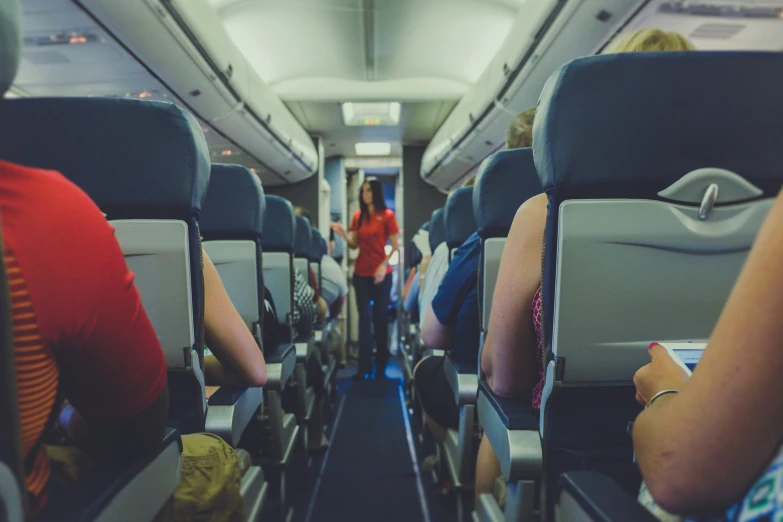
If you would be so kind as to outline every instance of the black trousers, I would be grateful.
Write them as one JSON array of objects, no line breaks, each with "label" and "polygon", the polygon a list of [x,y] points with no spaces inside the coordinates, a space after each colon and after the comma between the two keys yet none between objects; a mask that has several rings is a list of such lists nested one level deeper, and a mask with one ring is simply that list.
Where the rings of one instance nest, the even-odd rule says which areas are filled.
[{"label": "black trousers", "polygon": [[392,277],[389,273],[382,282],[376,285],[373,277],[367,277],[354,275],[353,279],[359,316],[359,351],[358,374],[372,373],[373,337],[376,350],[375,371],[379,374],[384,371],[389,359],[388,336],[388,304],[391,287]]}]

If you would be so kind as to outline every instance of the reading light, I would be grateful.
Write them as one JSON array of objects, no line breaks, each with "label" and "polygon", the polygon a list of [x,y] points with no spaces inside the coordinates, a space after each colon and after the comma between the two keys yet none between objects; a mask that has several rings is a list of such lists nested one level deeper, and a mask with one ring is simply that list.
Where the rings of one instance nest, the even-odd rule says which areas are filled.
[{"label": "reading light", "polygon": [[345,125],[350,126],[393,126],[398,125],[400,117],[401,107],[400,102],[347,102],[342,104],[342,114]]},{"label": "reading light", "polygon": [[387,142],[361,142],[355,144],[355,150],[357,155],[362,156],[386,156],[391,154],[391,143]]}]

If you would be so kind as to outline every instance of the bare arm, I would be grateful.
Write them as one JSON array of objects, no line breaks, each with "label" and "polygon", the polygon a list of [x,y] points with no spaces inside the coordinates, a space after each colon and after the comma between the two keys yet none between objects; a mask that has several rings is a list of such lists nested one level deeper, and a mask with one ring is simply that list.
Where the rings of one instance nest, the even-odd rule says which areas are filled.
[{"label": "bare arm", "polygon": [[339,223],[330,223],[330,227],[334,230],[337,235],[339,235],[345,239],[347,244],[350,248],[354,249],[358,248],[358,239],[355,231],[351,231],[350,235],[343,226]]},{"label": "bare arm", "polygon": [[541,281],[542,244],[547,210],[546,196],[542,194],[530,199],[519,208],[515,217],[502,255],[497,282],[494,293],[487,336],[481,358],[481,366],[493,391],[502,396],[514,396],[531,389],[535,385],[536,355],[536,344],[531,309],[532,301]]},{"label": "bare arm", "polygon": [[[708,347],[692,377],[682,385],[680,394],[663,397],[640,415],[634,425],[633,436],[638,463],[650,491],[661,507],[675,513],[686,513],[724,507],[742,496],[757,475],[769,462],[783,439],[783,386],[783,320],[783,273],[780,269],[783,257],[783,200],[779,197],[760,232],[709,341]],[[668,386],[671,372],[659,371],[668,358],[664,350],[663,357],[653,356],[653,362],[640,370],[634,379],[643,398]]]},{"label": "bare arm", "polygon": [[216,358],[208,363],[205,359],[205,378],[208,384],[237,384],[252,387],[264,386],[267,378],[265,362],[261,351],[250,331],[233,305],[213,264],[204,251],[205,317],[205,331],[206,343]]},{"label": "bare arm", "polygon": [[431,305],[426,314],[422,325],[421,336],[423,342],[428,348],[439,349],[448,349],[452,347],[454,342],[454,330],[440,323]]}]

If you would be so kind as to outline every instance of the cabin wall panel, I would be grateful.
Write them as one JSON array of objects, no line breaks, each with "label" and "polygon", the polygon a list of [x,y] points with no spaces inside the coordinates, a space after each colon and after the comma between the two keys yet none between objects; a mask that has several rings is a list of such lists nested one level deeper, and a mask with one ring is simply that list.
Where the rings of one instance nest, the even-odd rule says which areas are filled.
[{"label": "cabin wall panel", "polygon": [[420,177],[422,159],[426,146],[403,146],[401,174],[403,178],[402,184],[404,188],[402,201],[397,203],[397,207],[403,209],[402,220],[403,244],[407,244],[419,228],[429,220],[433,211],[444,206],[446,199],[446,195]]}]

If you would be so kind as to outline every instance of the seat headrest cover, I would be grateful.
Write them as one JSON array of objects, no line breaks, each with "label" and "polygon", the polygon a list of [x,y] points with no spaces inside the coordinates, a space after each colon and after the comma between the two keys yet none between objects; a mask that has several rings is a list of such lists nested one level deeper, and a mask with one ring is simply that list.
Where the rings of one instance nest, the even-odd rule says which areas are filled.
[{"label": "seat headrest cover", "polygon": [[224,235],[228,237],[246,235],[260,239],[263,232],[266,203],[262,186],[258,177],[244,166],[220,164],[212,164],[209,183],[200,218],[200,228],[205,237]]},{"label": "seat headrest cover", "polygon": [[21,49],[21,9],[18,0],[0,0],[0,99],[12,83],[17,73]]},{"label": "seat headrest cover", "polygon": [[183,212],[199,212],[209,183],[210,163],[208,147],[198,121],[189,113],[171,103],[124,99],[94,98],[39,98],[4,100],[0,107],[0,159],[32,167],[57,170],[84,190],[110,218],[120,217],[111,214],[114,209],[123,208],[122,217],[143,217],[134,213],[139,209],[158,218],[168,218]]},{"label": "seat headrest cover", "polygon": [[322,237],[319,231],[315,228],[311,228],[310,251],[310,261],[315,262],[320,262],[322,257],[325,253],[322,249]]},{"label": "seat headrest cover", "polygon": [[780,145],[783,141],[783,104],[780,100],[780,86],[783,82],[783,52],[672,52],[611,54],[577,59],[561,67],[548,79],[541,93],[533,130],[533,146],[535,163],[545,189],[554,191],[556,201],[573,198],[657,198],[657,193],[692,171],[706,166],[735,172],[760,188],[769,196],[774,196],[779,188],[783,171],[780,167]]},{"label": "seat headrest cover", "polygon": [[449,248],[457,248],[472,234],[476,231],[476,225],[473,210],[473,192],[474,188],[472,187],[463,187],[455,190],[448,196],[444,210],[444,217],[446,241]]},{"label": "seat headrest cover", "polygon": [[431,251],[434,252],[438,245],[445,241],[444,209],[441,208],[433,211],[429,224],[429,242]]},{"label": "seat headrest cover", "polygon": [[533,159],[532,148],[523,148],[500,151],[488,157],[480,166],[473,192],[473,211],[478,233],[484,239],[496,237],[507,237],[517,210],[525,201],[543,192]]},{"label": "seat headrest cover", "polygon": [[266,252],[277,252],[294,253],[296,230],[296,226],[295,215],[293,207],[289,201],[279,196],[271,195],[266,195],[266,212],[263,231],[261,239],[262,249]]},{"label": "seat headrest cover", "polygon": [[310,258],[311,227],[307,219],[303,216],[295,215],[296,223],[296,228],[294,250],[295,256],[308,259]]}]

